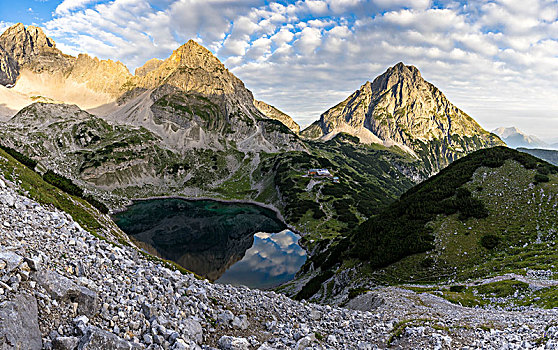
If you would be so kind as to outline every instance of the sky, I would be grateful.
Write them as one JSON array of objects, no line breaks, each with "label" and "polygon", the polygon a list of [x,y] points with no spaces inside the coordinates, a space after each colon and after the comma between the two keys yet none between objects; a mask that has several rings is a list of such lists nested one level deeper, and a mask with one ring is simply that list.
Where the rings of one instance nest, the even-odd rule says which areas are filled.
[{"label": "sky", "polygon": [[291,116],[301,125],[308,125],[367,81],[372,79],[400,61],[417,67],[425,79],[435,85],[455,104],[489,130],[502,126],[514,126],[549,141],[558,141],[558,0],[431,1],[425,0],[289,0],[282,1],[237,0],[0,0],[0,31],[17,22],[41,26],[63,52],[75,55],[82,52],[105,59],[118,59],[132,71],[151,58],[166,58],[178,47],[190,39],[194,39],[212,51],[253,92],[255,97],[277,107]]}]

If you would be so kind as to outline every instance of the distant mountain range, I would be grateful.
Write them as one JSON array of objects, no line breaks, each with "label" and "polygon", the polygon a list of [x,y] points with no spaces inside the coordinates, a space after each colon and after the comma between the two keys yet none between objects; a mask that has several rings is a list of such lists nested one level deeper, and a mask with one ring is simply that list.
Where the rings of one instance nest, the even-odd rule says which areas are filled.
[{"label": "distant mountain range", "polygon": [[509,147],[516,148],[520,147],[531,148],[552,148],[557,146],[558,144],[554,145],[550,145],[533,135],[529,135],[523,132],[516,127],[501,127],[493,130],[492,132],[500,137]]},{"label": "distant mountain range", "polygon": [[558,166],[558,150],[545,149],[527,148],[518,148],[517,150],[522,152],[527,153],[544,160],[554,165]]}]

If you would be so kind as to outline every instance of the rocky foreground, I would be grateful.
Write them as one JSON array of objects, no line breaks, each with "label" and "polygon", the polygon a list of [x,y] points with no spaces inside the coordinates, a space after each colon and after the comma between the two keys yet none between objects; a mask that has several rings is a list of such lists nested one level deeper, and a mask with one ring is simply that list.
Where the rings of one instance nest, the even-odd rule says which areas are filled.
[{"label": "rocky foreground", "polygon": [[83,229],[67,214],[41,205],[20,194],[20,188],[0,177],[0,349],[213,349],[348,349],[415,348],[450,349],[460,348],[509,349],[531,348],[558,349],[558,310],[527,309],[522,313],[464,308],[429,294],[419,294],[395,288],[384,288],[352,300],[348,306],[362,311],[297,302],[277,293],[216,284],[169,269],[130,246],[117,246],[97,238]]}]

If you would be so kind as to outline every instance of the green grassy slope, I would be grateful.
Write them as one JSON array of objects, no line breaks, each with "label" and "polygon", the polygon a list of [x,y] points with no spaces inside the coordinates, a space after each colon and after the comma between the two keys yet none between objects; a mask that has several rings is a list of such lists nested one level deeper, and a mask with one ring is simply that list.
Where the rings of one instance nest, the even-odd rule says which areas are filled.
[{"label": "green grassy slope", "polygon": [[399,199],[359,226],[350,237],[340,241],[325,253],[312,258],[315,267],[320,266],[322,271],[344,269],[350,266],[359,266],[361,278],[381,283],[437,282],[451,280],[463,280],[510,272],[524,274],[529,270],[546,270],[558,272],[558,255],[556,249],[558,226],[558,168],[532,156],[504,147],[498,147],[478,151],[453,163],[437,175],[409,190]]},{"label": "green grassy slope", "polygon": [[554,165],[558,165],[558,150],[540,149],[535,149],[519,148],[516,150],[526,153],[530,154],[534,156],[542,159]]},{"label": "green grassy slope", "polygon": [[126,241],[126,236],[112,221],[108,216],[101,213],[90,204],[83,199],[66,193],[52,185],[44,181],[41,175],[22,164],[2,149],[0,149],[0,171],[7,180],[18,183],[25,195],[44,205],[54,207],[70,214],[75,221],[86,230],[95,235],[106,239],[119,241],[122,243]]},{"label": "green grassy slope", "polygon": [[[357,139],[348,135],[340,135],[334,139],[327,142],[308,142],[310,152],[290,152],[268,156],[263,159],[255,173],[259,174],[258,180],[264,185],[264,189],[254,199],[263,202],[277,203],[287,221],[301,231],[311,234],[305,237],[305,241],[331,239],[340,235],[345,235],[378,211],[382,207],[393,201],[402,193],[415,184],[403,171],[420,176],[426,176],[420,170],[420,164],[398,149],[359,144]],[[326,168],[341,180],[338,184],[329,180],[304,176],[310,168]]]}]

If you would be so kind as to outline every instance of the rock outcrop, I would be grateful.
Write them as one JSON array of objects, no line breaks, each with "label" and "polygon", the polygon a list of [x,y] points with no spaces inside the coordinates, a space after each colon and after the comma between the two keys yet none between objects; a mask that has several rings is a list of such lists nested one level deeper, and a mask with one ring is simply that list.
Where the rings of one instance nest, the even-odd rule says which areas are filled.
[{"label": "rock outcrop", "polygon": [[300,126],[288,115],[273,106],[269,105],[262,101],[254,100],[254,104],[258,110],[264,114],[268,118],[277,120],[281,122],[294,132],[298,134],[300,131]]},{"label": "rock outcrop", "polygon": [[31,70],[36,73],[47,72],[67,72],[71,67],[74,61],[73,57],[64,54],[56,48],[55,42],[44,34],[41,28],[33,26],[26,27],[22,24],[18,23],[5,31],[0,37],[0,45],[5,51],[18,65],[19,70],[26,68]]},{"label": "rock outcrop", "polygon": [[16,294],[11,300],[0,304],[0,349],[19,349],[38,350],[42,349],[42,341],[38,321],[38,314],[37,301],[35,297],[25,292]]},{"label": "rock outcrop", "polygon": [[91,57],[85,54],[79,54],[73,66],[72,70],[68,78],[78,83],[84,84],[93,91],[98,92],[106,93],[112,96],[116,97],[121,95],[123,91],[122,87],[131,76],[126,66],[122,63],[118,61],[106,60],[100,60],[95,57]]},{"label": "rock outcrop", "polygon": [[147,61],[143,66],[136,69],[134,73],[135,76],[142,77],[155,70],[163,63],[163,60],[162,60],[155,58]]},{"label": "rock outcrop", "polygon": [[416,67],[399,63],[371,82],[367,82],[345,100],[322,114],[320,120],[303,131],[301,135],[311,138],[330,138],[340,132],[344,132],[357,136],[365,143],[379,143],[389,146],[396,145],[425,160],[431,171],[436,172],[454,160],[477,149],[504,144],[498,137],[486,131],[468,115],[449,102],[442,92],[433,85],[424,80]]},{"label": "rock outcrop", "polygon": [[14,84],[17,78],[18,74],[18,63],[14,60],[12,56],[10,55],[0,46],[0,85],[9,86]]}]

